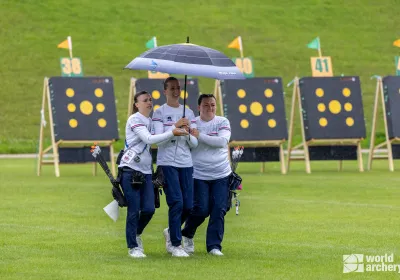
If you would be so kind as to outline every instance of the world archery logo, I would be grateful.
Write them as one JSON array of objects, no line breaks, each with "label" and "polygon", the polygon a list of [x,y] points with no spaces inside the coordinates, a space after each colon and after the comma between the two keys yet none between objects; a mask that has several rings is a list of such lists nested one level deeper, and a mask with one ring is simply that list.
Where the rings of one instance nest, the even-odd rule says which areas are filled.
[{"label": "world archery logo", "polygon": [[155,70],[158,66],[158,65],[153,59],[151,62],[151,66],[152,70]]}]

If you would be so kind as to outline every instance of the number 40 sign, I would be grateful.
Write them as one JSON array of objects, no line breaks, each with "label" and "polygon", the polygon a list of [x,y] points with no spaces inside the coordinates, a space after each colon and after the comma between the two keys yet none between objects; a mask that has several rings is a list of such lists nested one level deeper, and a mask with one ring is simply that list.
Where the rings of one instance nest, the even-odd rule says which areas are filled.
[{"label": "number 40 sign", "polygon": [[61,73],[63,77],[82,77],[83,75],[82,64],[80,58],[75,58],[77,57],[72,58],[66,57],[62,57],[64,58],[60,58]]},{"label": "number 40 sign", "polygon": [[311,57],[311,61],[312,75],[314,77],[332,77],[333,75],[332,65],[331,61],[331,57],[324,57],[320,56],[322,57]]}]

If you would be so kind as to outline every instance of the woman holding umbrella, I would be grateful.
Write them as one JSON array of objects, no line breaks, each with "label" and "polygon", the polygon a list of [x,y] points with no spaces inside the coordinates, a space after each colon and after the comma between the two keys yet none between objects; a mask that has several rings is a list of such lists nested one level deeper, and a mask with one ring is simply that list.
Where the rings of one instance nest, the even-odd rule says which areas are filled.
[{"label": "woman holding umbrella", "polygon": [[[193,167],[191,153],[191,149],[198,145],[197,137],[181,136],[163,142],[158,144],[157,165],[162,170],[165,180],[164,191],[166,196],[166,200],[169,207],[168,220],[169,227],[164,229],[163,233],[166,240],[166,251],[177,257],[187,257],[189,256],[183,249],[181,245],[181,227],[188,216],[193,206]],[[174,77],[168,77],[164,83],[164,93],[168,102],[159,107],[153,114],[153,123],[155,135],[167,132],[176,127],[183,128],[187,130],[195,128],[195,117],[193,111],[188,108],[185,109],[187,117],[182,118],[182,113],[184,112],[183,105],[179,104],[179,100],[181,93],[179,81]]]},{"label": "woman holding umbrella", "polygon": [[194,247],[193,238],[197,229],[204,221],[210,215],[207,231],[206,242],[207,251],[213,255],[222,256],[222,243],[224,232],[224,218],[228,207],[229,187],[229,177],[232,172],[228,155],[228,145],[231,135],[230,123],[228,119],[220,116],[216,116],[216,98],[211,94],[201,94],[198,100],[200,115],[196,119],[197,129],[192,129],[191,135],[197,138],[199,143],[197,147],[192,150],[192,154],[194,171],[193,175],[194,179],[194,207],[192,213],[188,218],[182,231],[185,252],[194,253]]},{"label": "woman holding umbrella", "polygon": [[140,258],[145,257],[141,236],[144,229],[151,219],[155,211],[154,187],[152,181],[152,158],[150,152],[150,148],[151,144],[155,144],[170,139],[175,136],[184,136],[189,134],[184,129],[176,128],[159,135],[150,135],[151,123],[149,116],[153,106],[151,95],[145,91],[141,91],[134,95],[133,113],[126,122],[126,136],[124,153],[118,168],[122,169],[121,184],[127,203],[126,232],[126,238],[129,256],[136,258]]},{"label": "woman holding umbrella", "polygon": [[[157,162],[166,177],[166,182],[164,190],[169,208],[169,229],[164,230],[167,250],[176,256],[189,256],[181,247],[181,226],[192,206],[193,186],[193,180],[192,176],[193,168],[190,150],[198,145],[196,136],[188,136],[167,141],[159,145]],[[189,43],[189,36],[186,43],[161,46],[148,50],[132,60],[125,68],[135,70],[146,70],[172,74],[184,74],[186,81],[187,75],[207,77],[220,80],[233,79],[245,79],[244,75],[229,57],[218,51],[210,48]],[[193,112],[187,108],[187,118],[179,119],[182,115],[179,111],[184,111],[185,106],[179,105],[180,87],[176,78],[168,78],[164,84],[164,92],[167,97],[167,103],[155,111],[153,117],[153,122],[156,134],[162,133],[174,127],[174,122],[176,127],[195,128],[196,123],[188,122],[194,118]],[[186,94],[186,82],[184,86]]]}]

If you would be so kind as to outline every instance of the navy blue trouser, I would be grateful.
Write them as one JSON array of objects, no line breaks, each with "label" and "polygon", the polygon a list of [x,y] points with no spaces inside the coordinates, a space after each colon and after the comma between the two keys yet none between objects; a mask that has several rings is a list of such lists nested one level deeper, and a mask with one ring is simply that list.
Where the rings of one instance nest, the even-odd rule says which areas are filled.
[{"label": "navy blue trouser", "polygon": [[193,238],[197,229],[204,221],[209,215],[210,217],[207,229],[206,242],[207,251],[209,252],[213,249],[222,249],[221,243],[222,243],[224,232],[224,219],[228,205],[229,187],[229,176],[220,179],[212,180],[204,180],[194,179],[194,205],[192,213],[188,218],[182,231],[182,235],[189,238]]},{"label": "navy blue trouser", "polygon": [[127,201],[126,233],[127,248],[133,248],[138,247],[136,240],[136,235],[140,235],[151,219],[155,211],[155,204],[154,189],[152,181],[152,175],[145,174],[145,182],[138,186],[132,187],[133,172],[129,171],[123,171],[122,176],[121,185]]},{"label": "navy blue trouser", "polygon": [[177,246],[181,245],[182,236],[181,229],[182,224],[185,222],[193,207],[193,167],[181,168],[170,166],[161,166],[164,176],[165,181],[164,192],[166,197],[166,201],[169,208],[168,217],[169,230],[171,242],[173,246]]}]

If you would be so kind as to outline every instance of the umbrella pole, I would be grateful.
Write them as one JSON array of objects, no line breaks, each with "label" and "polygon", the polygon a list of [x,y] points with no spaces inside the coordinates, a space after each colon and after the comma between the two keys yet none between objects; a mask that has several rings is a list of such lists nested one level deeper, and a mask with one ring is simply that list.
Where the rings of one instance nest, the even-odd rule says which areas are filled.
[{"label": "umbrella pole", "polygon": [[184,96],[183,107],[183,119],[185,116],[186,100],[186,93],[187,79],[187,75],[185,75],[184,84],[184,91],[183,98]]},{"label": "umbrella pole", "polygon": [[[186,93],[187,79],[187,75],[185,75],[184,84],[184,95],[183,93],[184,98],[183,111],[183,118],[185,117],[186,99]],[[187,36],[187,42],[185,43],[189,43],[189,36]]]}]

